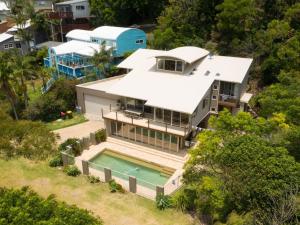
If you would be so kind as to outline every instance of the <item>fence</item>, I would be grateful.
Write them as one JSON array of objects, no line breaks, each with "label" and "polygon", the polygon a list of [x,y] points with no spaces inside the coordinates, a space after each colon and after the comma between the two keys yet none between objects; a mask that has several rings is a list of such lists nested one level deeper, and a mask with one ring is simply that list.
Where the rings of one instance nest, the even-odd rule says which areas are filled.
[{"label": "fence", "polygon": [[75,157],[72,151],[72,150],[71,146],[67,146],[67,150],[61,152],[62,156],[63,164],[65,166],[69,165],[73,165],[75,162]]},{"label": "fence", "polygon": [[83,174],[87,175],[91,174],[95,176],[99,177],[100,180],[104,182],[108,182],[112,179],[114,179],[119,183],[126,189],[131,192],[153,199],[159,194],[164,194],[164,187],[159,186],[155,184],[149,182],[140,178],[135,177],[131,175],[130,176],[130,171],[127,171],[127,173],[125,173],[121,171],[113,170],[109,168],[106,168],[105,166],[98,163],[97,164],[89,161],[82,161],[82,168]]}]

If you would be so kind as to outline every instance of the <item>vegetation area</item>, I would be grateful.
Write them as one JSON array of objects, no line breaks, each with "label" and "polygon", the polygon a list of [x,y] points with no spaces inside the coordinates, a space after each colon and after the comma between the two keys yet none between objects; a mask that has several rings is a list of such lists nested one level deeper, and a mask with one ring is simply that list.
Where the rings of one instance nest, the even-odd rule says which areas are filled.
[{"label": "vegetation area", "polygon": [[50,122],[49,122],[45,125],[51,130],[55,130],[71,126],[82,123],[87,121],[87,120],[82,114],[74,113],[72,118],[63,120],[64,119],[60,119]]},{"label": "vegetation area", "polygon": [[45,199],[41,198],[38,194],[34,192],[27,187],[24,187],[19,190],[16,190],[4,188],[0,188],[0,201],[1,209],[0,207],[1,218],[0,220],[1,224],[10,224],[14,225],[25,224],[60,224],[79,225],[84,224],[97,225],[101,225],[102,223],[99,218],[93,218],[87,210],[80,209],[74,205],[72,206],[66,204],[66,203],[55,200],[55,196],[51,195]]},{"label": "vegetation area", "polygon": [[41,161],[37,162],[20,158],[18,159],[12,159],[7,161],[0,159],[0,186],[10,188],[20,188],[24,186],[30,186],[32,190],[36,192],[40,195],[45,198],[53,194],[56,196],[57,201],[64,201],[68,204],[73,205],[92,211],[94,215],[100,217],[105,225],[127,224],[136,225],[144,224],[147,225],[188,225],[194,224],[192,218],[188,215],[172,209],[168,209],[162,212],[156,208],[154,202],[131,193],[110,193],[109,184],[101,183],[91,184],[85,176],[73,177],[67,176],[58,169],[49,167],[46,161]]}]

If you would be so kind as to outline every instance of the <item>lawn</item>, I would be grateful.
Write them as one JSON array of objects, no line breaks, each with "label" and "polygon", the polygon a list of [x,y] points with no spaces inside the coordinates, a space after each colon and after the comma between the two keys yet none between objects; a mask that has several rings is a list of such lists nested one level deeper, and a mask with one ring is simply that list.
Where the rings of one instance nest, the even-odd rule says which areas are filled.
[{"label": "lawn", "polygon": [[29,96],[30,101],[34,101],[35,100],[40,96],[42,95],[41,89],[42,85],[42,80],[38,79],[39,80],[35,80],[33,81],[34,85],[34,88],[31,81],[28,81],[27,86],[28,94],[28,98]]},{"label": "lawn", "polygon": [[164,211],[159,211],[155,206],[154,202],[131,193],[120,194],[118,193],[110,193],[107,184],[90,184],[83,175],[75,178],[66,176],[63,172],[55,168],[49,168],[46,162],[34,162],[20,158],[7,161],[0,160],[0,186],[12,187],[17,188],[25,185],[29,186],[38,193],[45,197],[51,194],[55,194],[58,200],[62,200],[70,204],[75,204],[79,207],[88,209],[96,215],[100,216],[106,225],[121,225],[125,224],[136,225],[187,225],[195,224],[194,220],[189,216],[173,209],[169,209]]},{"label": "lawn", "polygon": [[73,117],[72,119],[58,120],[53,121],[46,124],[49,129],[51,130],[55,130],[71,126],[82,123],[88,121],[82,114],[74,113],[73,112]]}]

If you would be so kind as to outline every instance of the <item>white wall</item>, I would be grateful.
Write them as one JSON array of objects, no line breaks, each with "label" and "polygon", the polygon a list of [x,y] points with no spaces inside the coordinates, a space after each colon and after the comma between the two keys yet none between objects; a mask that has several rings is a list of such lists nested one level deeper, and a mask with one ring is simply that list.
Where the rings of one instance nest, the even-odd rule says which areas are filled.
[{"label": "white wall", "polygon": [[[90,9],[88,1],[85,1],[81,2],[72,4],[72,8],[73,16],[74,19],[81,18],[89,17],[90,15]],[[85,8],[82,10],[77,8],[77,7],[81,7],[82,6]]]},{"label": "white wall", "polygon": [[[196,110],[193,114],[192,117],[192,126],[197,126],[206,116],[210,110],[210,102],[211,94],[210,96],[211,90],[211,86],[206,93],[204,98],[200,101]],[[203,100],[204,102],[207,98],[205,107],[203,109]]]}]

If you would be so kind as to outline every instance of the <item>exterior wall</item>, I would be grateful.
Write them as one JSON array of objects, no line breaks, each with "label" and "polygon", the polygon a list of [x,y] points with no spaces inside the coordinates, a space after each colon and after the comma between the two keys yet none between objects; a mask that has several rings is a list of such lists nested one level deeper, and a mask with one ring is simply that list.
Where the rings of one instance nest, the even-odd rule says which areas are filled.
[{"label": "exterior wall", "polygon": [[[84,95],[91,95],[95,96],[102,97],[114,100],[118,100],[120,98],[117,96],[108,94],[104,92],[96,90],[94,90],[79,86],[76,86],[77,100],[77,105],[81,107],[82,114],[86,112],[85,108],[85,104]],[[109,110],[108,108],[107,110]]]},{"label": "exterior wall", "polygon": [[[218,102],[219,96],[220,82],[216,80],[212,85],[211,92],[210,100],[211,98],[210,111],[213,113],[218,113]],[[213,96],[216,96],[216,99],[213,99]],[[215,86],[218,88],[214,89],[214,87]]]},{"label": "exterior wall", "polygon": [[[210,94],[211,92],[211,88],[209,88],[205,95],[205,97],[200,101],[199,105],[198,105],[196,110],[192,116],[192,126],[198,126],[198,125],[208,114],[210,110],[210,106],[211,98]],[[206,102],[205,105],[204,109],[203,107],[203,104],[204,100]]]},{"label": "exterior wall", "polygon": [[[22,42],[18,42],[14,41],[14,37],[12,37],[0,43],[0,51],[6,51],[10,49],[17,48],[16,46],[16,43],[20,43],[21,44],[21,48],[18,48],[19,49],[21,53],[26,54],[28,52],[28,48],[26,43]],[[4,48],[6,44],[7,45],[9,46],[9,44],[12,44],[12,47],[7,49]]]},{"label": "exterior wall", "polygon": [[249,78],[249,71],[246,76],[245,75],[244,79],[240,85],[240,89],[238,95],[237,94],[239,100],[243,94],[247,91],[248,82]]},{"label": "exterior wall", "polygon": [[[85,18],[90,17],[90,9],[88,1],[83,1],[81,2],[72,4],[71,7],[72,5],[73,18],[76,19],[81,18]],[[82,6],[85,8],[82,10],[76,8],[81,6]]]},{"label": "exterior wall", "polygon": [[[131,29],[129,30],[124,32],[117,38],[116,43],[116,47],[115,56],[120,57],[118,56],[123,56],[123,54],[127,52],[134,51],[141,48],[146,48],[146,34],[142,30],[136,29]],[[143,40],[143,43],[136,43],[137,40]]]}]

